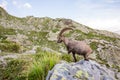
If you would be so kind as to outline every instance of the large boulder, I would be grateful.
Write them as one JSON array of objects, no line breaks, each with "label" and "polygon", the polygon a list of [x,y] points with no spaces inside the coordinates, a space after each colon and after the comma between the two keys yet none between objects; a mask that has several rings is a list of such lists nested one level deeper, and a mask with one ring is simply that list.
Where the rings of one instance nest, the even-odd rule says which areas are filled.
[{"label": "large boulder", "polygon": [[49,72],[46,78],[46,80],[117,80],[115,77],[115,73],[112,71],[108,69],[104,66],[102,66],[96,62],[91,60],[90,61],[86,61],[82,60],[81,61],[74,63],[68,63],[64,61],[63,61],[58,64],[56,64],[54,68],[50,71]]}]

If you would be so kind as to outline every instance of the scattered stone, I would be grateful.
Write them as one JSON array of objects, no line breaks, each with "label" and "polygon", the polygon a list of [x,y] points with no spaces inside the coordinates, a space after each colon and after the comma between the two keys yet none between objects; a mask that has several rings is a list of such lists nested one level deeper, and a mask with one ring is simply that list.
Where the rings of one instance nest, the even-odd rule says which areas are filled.
[{"label": "scattered stone", "polygon": [[118,72],[116,76],[119,80],[120,78],[120,72],[119,73]]}]

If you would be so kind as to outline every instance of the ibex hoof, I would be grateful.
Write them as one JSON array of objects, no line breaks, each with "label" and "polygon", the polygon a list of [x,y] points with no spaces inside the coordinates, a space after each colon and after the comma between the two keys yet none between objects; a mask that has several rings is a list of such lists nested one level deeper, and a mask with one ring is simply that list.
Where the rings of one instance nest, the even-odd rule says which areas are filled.
[{"label": "ibex hoof", "polygon": [[85,61],[89,61],[89,59],[84,59]]}]

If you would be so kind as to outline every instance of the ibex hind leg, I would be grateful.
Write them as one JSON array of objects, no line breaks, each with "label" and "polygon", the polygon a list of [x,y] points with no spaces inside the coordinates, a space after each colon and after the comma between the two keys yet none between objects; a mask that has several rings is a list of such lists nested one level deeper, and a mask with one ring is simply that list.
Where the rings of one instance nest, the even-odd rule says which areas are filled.
[{"label": "ibex hind leg", "polygon": [[84,60],[89,61],[88,56],[88,54],[84,54],[83,57],[84,55]]}]

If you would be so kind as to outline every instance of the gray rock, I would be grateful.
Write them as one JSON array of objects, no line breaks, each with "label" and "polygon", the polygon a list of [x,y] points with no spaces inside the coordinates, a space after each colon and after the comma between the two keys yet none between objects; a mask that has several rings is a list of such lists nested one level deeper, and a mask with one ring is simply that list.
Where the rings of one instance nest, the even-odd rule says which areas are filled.
[{"label": "gray rock", "polygon": [[114,72],[110,70],[105,67],[102,66],[96,62],[91,60],[90,61],[86,61],[82,60],[81,61],[74,63],[68,63],[63,61],[60,63],[56,65],[55,66],[50,72],[49,70],[48,77],[47,75],[46,80],[116,80],[115,78],[115,74]]},{"label": "gray rock", "polygon": [[120,72],[116,74],[116,76],[119,80],[120,79]]}]

